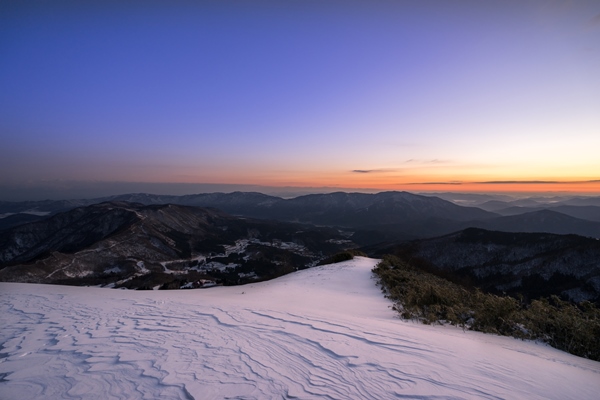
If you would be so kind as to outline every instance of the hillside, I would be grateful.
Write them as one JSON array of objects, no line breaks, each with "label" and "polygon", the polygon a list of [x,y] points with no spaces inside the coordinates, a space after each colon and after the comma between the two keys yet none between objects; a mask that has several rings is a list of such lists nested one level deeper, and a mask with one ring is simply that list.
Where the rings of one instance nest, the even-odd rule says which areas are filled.
[{"label": "hillside", "polygon": [[202,286],[202,282],[237,284],[276,276],[313,265],[321,259],[353,244],[336,230],[270,221],[261,221],[234,217],[214,209],[172,205],[145,205],[123,202],[108,202],[71,210],[40,221],[20,226],[0,232],[0,280],[4,281],[122,286],[132,288],[151,288],[157,286],[176,288],[187,285]]},{"label": "hillside", "polygon": [[361,259],[299,271],[271,281],[235,287],[222,287],[198,291],[157,291],[147,292],[6,283],[0,283],[0,312],[5,323],[0,326],[3,345],[0,367],[0,399],[84,398],[91,393],[106,398],[216,399],[229,398],[251,399],[282,398],[387,399],[392,398],[563,399],[568,398],[595,399],[600,389],[600,363],[573,356],[544,345],[447,327],[422,325],[399,320],[375,283],[371,270],[377,260]]},{"label": "hillside", "polygon": [[561,235],[542,233],[512,233],[471,228],[455,233],[435,238],[398,243],[389,243],[363,249],[372,255],[379,256],[387,253],[396,255],[416,265],[445,277],[469,286],[475,286],[494,293],[522,294],[527,298],[537,298],[554,294],[575,302],[583,300],[600,301],[600,240],[574,235]]}]

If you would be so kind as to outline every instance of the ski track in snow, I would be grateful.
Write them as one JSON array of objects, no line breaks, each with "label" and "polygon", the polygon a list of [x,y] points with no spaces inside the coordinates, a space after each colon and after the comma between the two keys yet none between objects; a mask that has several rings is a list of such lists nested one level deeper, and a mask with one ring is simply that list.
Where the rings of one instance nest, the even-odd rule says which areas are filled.
[{"label": "ski track in snow", "polygon": [[370,271],[376,260],[358,258],[354,261],[302,271],[272,281],[243,286],[202,290],[146,292],[24,284],[0,284],[0,399],[223,399],[319,398],[332,399],[384,399],[399,398],[422,399],[594,399],[600,392],[600,363],[576,357],[540,344],[470,332],[450,327],[432,327],[398,320],[376,286]]}]

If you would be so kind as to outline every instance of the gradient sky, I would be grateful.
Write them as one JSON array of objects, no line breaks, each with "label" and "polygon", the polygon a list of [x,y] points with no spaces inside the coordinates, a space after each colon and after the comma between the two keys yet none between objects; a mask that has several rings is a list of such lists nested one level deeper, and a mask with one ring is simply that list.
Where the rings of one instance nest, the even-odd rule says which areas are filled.
[{"label": "gradient sky", "polygon": [[0,188],[87,182],[150,182],[365,188],[386,190],[561,191],[600,193],[600,1],[585,1],[352,1],[208,2],[28,2],[15,0],[0,2]]}]

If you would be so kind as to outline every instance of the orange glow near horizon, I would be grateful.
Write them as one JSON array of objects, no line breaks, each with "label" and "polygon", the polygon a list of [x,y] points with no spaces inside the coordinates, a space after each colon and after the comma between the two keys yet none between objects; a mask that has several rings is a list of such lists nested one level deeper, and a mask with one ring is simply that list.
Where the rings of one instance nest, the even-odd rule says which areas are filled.
[{"label": "orange glow near horizon", "polygon": [[435,179],[423,179],[424,176],[400,179],[384,174],[364,172],[355,172],[352,177],[332,174],[318,177],[314,176],[308,179],[299,175],[282,179],[266,179],[255,183],[259,185],[282,187],[288,186],[301,187],[333,187],[388,191],[396,190],[414,192],[462,192],[532,194],[551,193],[563,193],[596,195],[600,194],[600,179],[562,179],[558,180],[544,179],[495,179],[461,180]]},{"label": "orange glow near horizon", "polygon": [[[422,168],[354,170],[337,170],[325,169],[321,171],[278,171],[260,176],[256,179],[246,179],[236,180],[234,176],[229,176],[228,183],[249,183],[267,186],[276,186],[350,188],[370,190],[400,190],[412,192],[420,191],[492,192],[515,193],[575,193],[600,194],[600,179],[595,177],[579,175],[570,177],[557,175],[553,176],[536,176],[532,174],[528,176],[508,174],[504,176],[497,174],[474,173],[466,168],[460,172],[450,167],[446,167],[442,172],[440,167],[433,173]],[[478,170],[483,172],[484,167]]]},{"label": "orange glow near horizon", "polygon": [[270,187],[324,188],[346,190],[390,191],[394,190],[414,192],[462,192],[532,194],[551,193],[562,193],[596,195],[600,194],[600,179],[581,175],[568,177],[559,175],[538,177],[534,175],[522,176],[509,174],[505,176],[472,173],[466,168],[460,171],[451,167],[445,167],[443,172],[439,166],[433,174],[423,168],[355,170],[335,170],[327,168],[307,170],[302,168],[279,169],[257,168],[235,169],[195,174],[191,168],[186,174],[174,175],[167,173],[160,177],[149,180],[132,177],[131,181],[196,184],[252,185]]},{"label": "orange glow near horizon", "polygon": [[[299,192],[352,191],[469,192],[542,195],[563,194],[600,195],[600,67],[600,28],[597,1],[567,2],[536,0],[517,2],[461,2],[432,11],[430,2],[345,2],[342,8],[321,2],[286,2],[289,6],[250,6],[244,2],[217,2],[214,7],[169,7],[145,1],[141,9],[113,4],[100,13],[79,3],[60,12],[48,12],[45,2],[17,2],[0,15],[2,29],[2,59],[0,71],[0,200],[100,196],[134,190],[193,192],[203,189],[273,191],[288,187]],[[557,8],[547,3],[566,3]]]},{"label": "orange glow near horizon", "polygon": [[566,182],[546,183],[542,182],[536,183],[518,183],[514,182],[506,183],[487,183],[466,182],[458,184],[434,184],[400,185],[404,190],[411,191],[443,191],[466,192],[488,192],[524,194],[529,193],[559,193],[582,194],[600,194],[600,182]]},{"label": "orange glow near horizon", "polygon": [[343,191],[351,190],[386,191],[429,192],[455,192],[523,194],[562,194],[600,195],[600,181],[564,181],[540,182],[523,181],[469,182],[465,181],[459,182],[452,182],[390,183],[377,180],[344,181],[338,180],[302,180],[284,180],[272,181],[268,180],[249,182],[232,181],[210,182],[200,182],[204,183],[242,185],[253,185],[269,187],[326,188],[339,188]]}]

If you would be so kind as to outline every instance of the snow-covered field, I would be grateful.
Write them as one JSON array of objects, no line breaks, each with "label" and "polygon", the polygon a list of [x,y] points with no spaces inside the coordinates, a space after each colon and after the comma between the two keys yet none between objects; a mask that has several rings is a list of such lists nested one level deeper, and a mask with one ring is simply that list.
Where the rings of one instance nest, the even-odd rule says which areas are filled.
[{"label": "snow-covered field", "polygon": [[370,271],[376,260],[358,258],[349,262],[303,270],[268,282],[243,286],[181,291],[134,291],[25,284],[0,283],[0,399],[159,399],[272,399],[276,398],[385,399],[396,398],[441,399],[471,398],[498,399],[597,399],[600,395],[600,363],[576,357],[543,345],[446,327],[433,327],[399,320],[377,287]]}]

